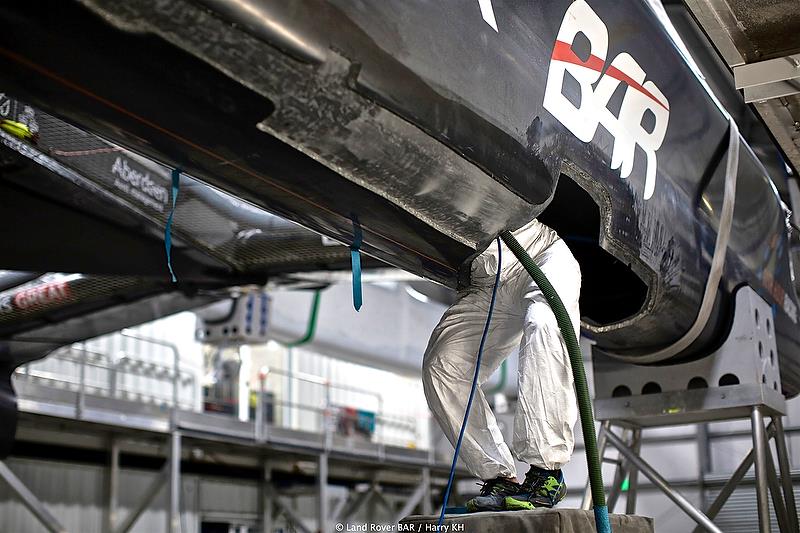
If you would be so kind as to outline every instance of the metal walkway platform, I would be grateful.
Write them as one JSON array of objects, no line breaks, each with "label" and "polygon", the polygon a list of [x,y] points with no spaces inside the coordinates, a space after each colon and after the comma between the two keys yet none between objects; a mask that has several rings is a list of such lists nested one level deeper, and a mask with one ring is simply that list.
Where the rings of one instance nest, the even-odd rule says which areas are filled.
[{"label": "metal walkway platform", "polygon": [[[315,495],[319,504],[316,510],[318,531],[329,531],[334,523],[346,522],[364,506],[388,505],[382,495],[386,489],[403,498],[402,508],[387,507],[395,523],[412,511],[432,512],[431,490],[441,489],[446,483],[450,465],[434,459],[430,451],[346,438],[327,430],[322,433],[303,431],[240,420],[231,416],[178,409],[45,386],[22,379],[16,381],[20,419],[17,434],[18,442],[57,447],[62,450],[92,450],[108,453],[110,484],[107,504],[110,520],[106,529],[121,533],[129,531],[163,485],[168,492],[167,532],[179,531],[181,470],[191,464],[196,469],[208,464],[260,472],[262,501],[257,523],[259,530],[270,533],[277,518],[303,533],[313,531],[294,510],[293,498],[303,494]],[[124,517],[118,516],[119,491],[120,454],[155,459],[166,459],[152,486],[144,493],[138,506]],[[37,498],[7,468],[0,474],[45,527],[52,531],[65,531],[63,527]],[[332,493],[334,487],[347,494],[337,499]],[[273,475],[281,475],[279,487]],[[459,468],[459,475],[466,476],[466,472]]]},{"label": "metal walkway platform", "polygon": [[[400,531],[443,531],[455,533],[461,532],[506,533],[512,531],[522,533],[582,533],[595,531],[593,512],[574,509],[538,509],[531,511],[499,512],[489,512],[459,515],[447,515],[441,529],[436,528],[439,517],[434,515],[424,516],[409,516],[400,522]],[[612,530],[616,533],[651,533],[655,530],[653,518],[631,515],[610,515]]]}]

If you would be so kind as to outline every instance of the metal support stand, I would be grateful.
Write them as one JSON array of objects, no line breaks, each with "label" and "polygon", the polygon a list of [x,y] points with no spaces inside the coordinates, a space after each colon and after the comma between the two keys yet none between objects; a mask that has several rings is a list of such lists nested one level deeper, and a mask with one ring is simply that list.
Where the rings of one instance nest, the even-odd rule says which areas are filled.
[{"label": "metal support stand", "polygon": [[52,533],[66,533],[67,531],[45,506],[15,474],[8,467],[3,461],[0,461],[0,476],[10,488],[46,529]]},{"label": "metal support stand", "polygon": [[[595,349],[593,355],[596,395],[596,419],[603,421],[598,435],[598,447],[603,461],[616,463],[617,467],[608,502],[609,512],[614,510],[623,480],[630,479],[626,511],[630,515],[636,511],[636,472],[640,472],[698,524],[696,531],[721,532],[713,520],[750,467],[755,464],[759,533],[770,533],[770,493],[781,533],[798,533],[798,520],[790,473],[789,462],[781,418],[786,412],[785,400],[779,389],[780,380],[771,308],[747,286],[736,293],[736,313],[728,338],[717,351],[702,359],[658,369],[619,363]],[[642,428],[647,428],[737,419],[751,419],[753,448],[704,513],[671,487],[665,479],[640,456]],[[699,441],[701,456],[701,480],[709,467],[708,447],[701,430]],[[617,449],[620,459],[605,458],[607,443]],[[774,436],[776,444],[778,477],[769,442]],[[592,504],[588,488],[582,505],[585,510]],[[769,428],[764,426],[764,416],[771,418]],[[621,436],[612,427],[623,429]]]}]

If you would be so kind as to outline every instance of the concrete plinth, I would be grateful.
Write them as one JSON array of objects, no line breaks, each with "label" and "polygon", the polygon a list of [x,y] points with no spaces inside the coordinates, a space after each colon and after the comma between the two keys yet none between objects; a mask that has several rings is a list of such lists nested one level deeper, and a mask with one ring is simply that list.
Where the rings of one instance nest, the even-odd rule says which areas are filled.
[{"label": "concrete plinth", "polygon": [[[438,516],[409,516],[401,521],[398,530],[419,533],[439,531],[443,533],[508,533],[512,532],[527,533],[590,533],[596,531],[593,512],[576,509],[539,509],[530,511],[486,512],[478,513],[446,515],[442,528],[437,531]],[[632,515],[610,515],[611,525],[613,533],[654,533],[654,524],[652,518]]]}]

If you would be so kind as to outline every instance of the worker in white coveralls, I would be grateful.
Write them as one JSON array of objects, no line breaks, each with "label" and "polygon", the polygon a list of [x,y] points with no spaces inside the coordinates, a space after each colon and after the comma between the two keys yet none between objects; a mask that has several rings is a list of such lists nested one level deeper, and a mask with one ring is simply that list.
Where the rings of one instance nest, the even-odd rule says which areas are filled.
[{"label": "worker in white coveralls", "polygon": [[[518,399],[514,423],[512,448],[506,443],[482,391],[477,389],[462,444],[461,457],[472,474],[484,481],[480,495],[466,502],[467,511],[510,510],[555,506],[565,495],[567,488],[560,468],[569,461],[574,447],[574,428],[578,415],[569,356],[555,317],[542,292],[503,243],[501,271],[493,316],[484,348],[479,376],[479,384],[489,378],[515,347],[519,347]],[[498,262],[498,245],[496,241],[472,262],[470,286],[458,294],[457,300],[444,314],[431,336],[423,362],[424,391],[430,408],[448,439],[455,446],[460,430],[474,375],[476,358],[488,313]],[[513,234],[548,278],[562,300],[578,333],[581,276],[579,266],[567,246],[552,229],[534,219]],[[522,483],[518,483],[514,458],[531,465]]]}]

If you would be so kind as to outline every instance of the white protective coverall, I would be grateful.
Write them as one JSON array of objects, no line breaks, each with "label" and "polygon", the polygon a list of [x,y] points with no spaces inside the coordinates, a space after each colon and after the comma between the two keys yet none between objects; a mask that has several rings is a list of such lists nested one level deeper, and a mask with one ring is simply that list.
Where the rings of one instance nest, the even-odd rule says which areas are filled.
[{"label": "white protective coverall", "polygon": [[[541,291],[508,248],[502,243],[502,265],[494,312],[484,348],[479,376],[480,384],[488,379],[515,347],[519,346],[518,398],[513,431],[513,453],[518,460],[546,469],[557,469],[569,461],[574,447],[573,429],[578,416],[569,356],[554,315]],[[497,267],[497,241],[472,262],[470,286],[458,294],[457,300],[444,314],[431,336],[423,361],[423,384],[429,407],[451,443],[455,446],[460,430],[474,375],[476,359],[489,308]],[[578,302],[581,279],[579,266],[567,246],[553,230],[534,219],[513,234],[545,274],[563,301],[578,335],[580,317]],[[517,478],[516,466],[482,390],[477,388],[460,454],[471,474],[486,481],[499,476]]]}]

